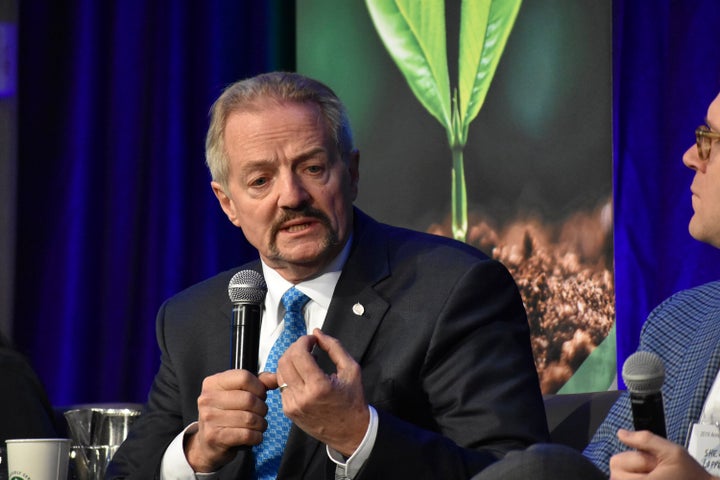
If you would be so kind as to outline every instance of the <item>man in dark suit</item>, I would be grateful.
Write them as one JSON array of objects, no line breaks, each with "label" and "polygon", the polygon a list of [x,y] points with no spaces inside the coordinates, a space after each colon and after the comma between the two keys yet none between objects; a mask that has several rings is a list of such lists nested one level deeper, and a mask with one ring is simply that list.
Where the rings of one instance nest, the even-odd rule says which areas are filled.
[{"label": "man in dark suit", "polygon": [[[217,275],[174,296],[161,307],[156,327],[163,359],[144,412],[113,459],[107,478],[328,478],[375,479],[390,478],[467,479],[508,452],[547,439],[544,409],[531,353],[527,321],[518,290],[504,266],[461,242],[380,224],[352,206],[358,190],[359,162],[344,107],[328,87],[298,74],[270,73],[233,84],[215,101],[207,142],[207,161],[213,178],[212,187],[227,217],[259,251],[260,261]],[[256,376],[245,370],[227,370],[231,304],[226,293],[229,279],[242,268],[261,272],[268,286],[260,335],[260,370],[270,370]],[[276,345],[290,329],[292,306],[285,306],[286,290],[307,298],[301,318],[308,333],[294,341],[273,367]],[[288,436],[276,436],[285,417],[293,421]],[[281,438],[279,450],[271,450],[272,439]]]}]

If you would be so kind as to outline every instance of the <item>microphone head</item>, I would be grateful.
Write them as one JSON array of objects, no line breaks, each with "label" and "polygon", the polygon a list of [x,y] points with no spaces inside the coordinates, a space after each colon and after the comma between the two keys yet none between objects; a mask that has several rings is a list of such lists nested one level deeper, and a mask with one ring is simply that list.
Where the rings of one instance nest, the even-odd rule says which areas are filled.
[{"label": "microphone head", "polygon": [[261,305],[264,301],[267,291],[267,287],[263,277],[260,273],[254,270],[241,270],[234,275],[231,279],[228,286],[228,294],[232,303],[236,304],[241,303],[248,304]]},{"label": "microphone head", "polygon": [[645,351],[639,351],[628,357],[623,365],[622,372],[622,377],[629,391],[636,394],[645,395],[659,393],[663,384],[665,373],[664,366],[659,356],[651,352]]}]

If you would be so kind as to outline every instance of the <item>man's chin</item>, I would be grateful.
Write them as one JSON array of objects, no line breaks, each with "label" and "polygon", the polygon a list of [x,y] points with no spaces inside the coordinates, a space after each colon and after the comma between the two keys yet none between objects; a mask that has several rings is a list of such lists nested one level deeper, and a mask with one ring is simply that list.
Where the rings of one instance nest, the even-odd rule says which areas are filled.
[{"label": "man's chin", "polygon": [[289,266],[308,267],[315,265],[323,264],[329,255],[329,249],[327,246],[314,244],[316,245],[288,248],[278,248],[272,258],[273,263]]},{"label": "man's chin", "polygon": [[698,221],[694,216],[689,223],[688,230],[691,236],[696,240],[716,246],[720,242],[720,238],[716,238],[715,232],[711,229],[706,229],[699,220]]}]

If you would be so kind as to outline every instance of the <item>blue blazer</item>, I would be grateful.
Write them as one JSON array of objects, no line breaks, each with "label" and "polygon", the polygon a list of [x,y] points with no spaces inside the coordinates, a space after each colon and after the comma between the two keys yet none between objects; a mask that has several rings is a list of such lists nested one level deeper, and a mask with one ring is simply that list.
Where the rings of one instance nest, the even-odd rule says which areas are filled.
[{"label": "blue blazer", "polygon": [[[366,400],[378,410],[379,426],[375,445],[357,480],[395,478],[465,480],[506,453],[548,439],[544,408],[530,346],[529,329],[520,294],[506,268],[468,245],[446,238],[383,225],[355,209],[353,245],[330,304],[323,331],[339,339],[361,367]],[[229,368],[229,332],[231,305],[227,295],[227,284],[236,269],[218,275],[171,298],[160,308],[156,331],[161,352],[161,365],[151,390],[145,413],[136,421],[126,441],[116,454],[105,478],[154,478],[167,445],[186,425],[198,418],[197,400],[204,377]],[[329,459],[324,445],[292,426],[277,479],[334,479],[334,464]],[[252,479],[253,463],[251,450],[246,449],[218,473],[222,479]],[[318,361],[328,372],[334,369],[327,356]],[[361,317],[353,313],[352,306],[359,302],[365,307]]]},{"label": "blue blazer", "polygon": [[[662,390],[668,439],[680,445],[685,445],[690,425],[698,421],[706,398],[718,373],[720,365],[720,280],[680,292],[668,298],[651,313],[642,329],[639,349],[653,352],[660,356],[664,364],[666,375]],[[633,423],[629,395],[626,391],[617,401],[583,453],[604,472],[609,473],[609,460],[612,455],[629,449],[617,440],[616,433],[618,428],[633,429]]]}]

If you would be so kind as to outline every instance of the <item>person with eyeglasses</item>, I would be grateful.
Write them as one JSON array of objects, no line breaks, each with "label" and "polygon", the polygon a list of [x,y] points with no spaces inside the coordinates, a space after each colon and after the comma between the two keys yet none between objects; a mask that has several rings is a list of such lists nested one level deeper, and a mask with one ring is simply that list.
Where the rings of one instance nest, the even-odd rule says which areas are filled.
[{"label": "person with eyeglasses", "polygon": [[[665,369],[665,379],[662,389],[664,403],[667,439],[646,431],[633,431],[633,418],[629,395],[626,391],[617,400],[583,452],[558,444],[536,444],[525,450],[514,451],[473,477],[472,480],[509,480],[570,478],[588,480],[598,480],[610,476],[611,480],[703,480],[716,479],[720,466],[720,280],[675,293],[652,311],[642,328],[639,350],[653,352],[661,358]],[[720,93],[707,108],[706,124],[695,130],[696,142],[683,154],[683,163],[695,173],[691,186],[693,215],[689,223],[689,231],[693,238],[720,248]]]},{"label": "person with eyeglasses", "polygon": [[[647,431],[634,432],[630,402],[627,393],[618,399],[583,454],[616,480],[644,478],[661,479],[715,479],[702,465],[708,466],[717,475],[720,457],[717,452],[720,428],[720,280],[677,293],[667,299],[650,314],[642,329],[639,350],[655,352],[662,359],[666,372],[665,381],[662,389],[667,431],[667,440]],[[683,154],[683,163],[695,173],[690,189],[694,214],[689,221],[689,233],[696,239],[720,249],[720,93],[709,106],[705,124],[695,130],[696,142]],[[702,434],[714,439],[715,453],[703,443]]]}]

